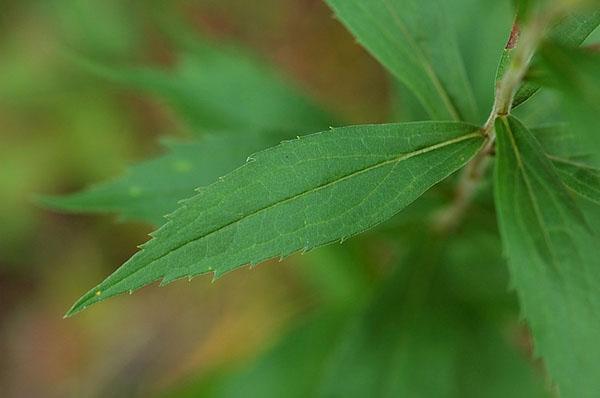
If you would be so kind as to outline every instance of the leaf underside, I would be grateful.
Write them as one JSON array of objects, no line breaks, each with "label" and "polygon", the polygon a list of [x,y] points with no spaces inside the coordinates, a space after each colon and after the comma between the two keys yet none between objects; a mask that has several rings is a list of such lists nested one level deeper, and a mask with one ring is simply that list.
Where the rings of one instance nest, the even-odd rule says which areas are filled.
[{"label": "leaf underside", "polygon": [[199,194],[185,201],[164,226],[152,234],[153,239],[142,246],[142,250],[99,285],[84,295],[66,315],[72,315],[92,304],[118,294],[136,289],[158,280],[164,284],[182,278],[212,272],[218,277],[245,264],[253,265],[274,257],[283,257],[300,250],[304,251],[352,236],[388,219],[417,198],[428,189],[464,165],[481,147],[483,138],[478,127],[458,122],[421,122],[415,123],[345,127],[292,140],[251,156],[248,163],[208,187],[199,190]]},{"label": "leaf underside", "polygon": [[[597,299],[597,288],[600,284],[600,262],[597,255],[597,237],[590,229],[591,222],[586,222],[575,201],[565,187],[534,136],[515,117],[500,118],[496,123],[497,137],[497,158],[495,176],[495,190],[497,214],[514,287],[519,295],[523,312],[531,327],[535,341],[536,353],[544,358],[550,375],[558,384],[562,397],[587,397],[600,390],[600,366],[597,360],[600,356],[600,303]],[[596,214],[586,212],[585,218]]]}]

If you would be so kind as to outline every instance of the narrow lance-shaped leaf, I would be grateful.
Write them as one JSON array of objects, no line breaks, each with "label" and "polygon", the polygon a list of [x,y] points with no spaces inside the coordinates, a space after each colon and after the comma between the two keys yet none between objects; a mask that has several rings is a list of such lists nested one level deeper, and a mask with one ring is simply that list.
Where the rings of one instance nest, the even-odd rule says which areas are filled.
[{"label": "narrow lance-shaped leaf", "polygon": [[[600,23],[600,8],[567,15],[552,28],[549,37],[553,40],[563,45],[573,47],[581,45],[584,41],[596,28]],[[496,75],[496,82],[500,81],[511,64],[515,49],[519,42],[520,36],[520,19],[517,19],[514,24],[509,38],[501,56]],[[526,79],[516,92],[513,104],[514,108],[523,103],[539,90],[540,86],[539,84],[528,79]]]},{"label": "narrow lance-shaped leaf", "polygon": [[597,343],[600,338],[600,262],[596,252],[597,236],[593,236],[579,209],[533,135],[515,117],[499,118],[496,123],[497,139],[497,156],[495,176],[495,195],[500,230],[509,264],[513,284],[519,296],[523,312],[530,325],[534,337],[536,352],[544,358],[549,373],[557,383],[562,397],[588,397],[600,391],[600,363],[600,347]]},{"label": "narrow lance-shaped leaf", "polygon": [[475,121],[477,117],[477,109],[472,92],[456,42],[454,29],[443,9],[450,4],[440,0],[434,0],[427,3],[416,0],[326,0],[339,18],[356,37],[391,73],[413,92],[431,116],[436,119],[449,119]]},{"label": "narrow lance-shaped leaf", "polygon": [[[478,119],[481,122],[487,118],[493,102],[493,84],[489,77],[495,73],[498,65],[498,51],[503,48],[506,41],[506,27],[510,25],[513,18],[513,8],[505,1],[471,0],[444,0],[448,5],[444,10],[444,17],[451,25],[456,34],[456,42],[462,56],[466,73],[470,83],[479,112]],[[421,103],[413,93],[396,78],[392,83],[392,93],[393,119],[399,121],[424,120],[430,119]],[[448,40],[448,38],[437,37],[438,40]],[[438,27],[432,26],[432,32]],[[427,22],[433,23],[433,19]]]},{"label": "narrow lance-shaped leaf", "polygon": [[221,176],[233,170],[244,163],[248,154],[275,143],[265,135],[249,134],[221,134],[188,141],[164,141],[168,152],[154,159],[134,165],[121,176],[112,180],[93,185],[86,190],[65,196],[45,197],[41,199],[42,203],[52,208],[75,213],[115,213],[123,220],[139,220],[155,225],[163,225],[165,215],[175,210],[179,201],[192,195],[197,187],[208,185]]},{"label": "narrow lance-shaped leaf", "polygon": [[86,190],[62,197],[47,197],[40,200],[43,204],[65,211],[84,213],[117,213],[121,219],[136,219],[160,226],[164,221],[163,216],[175,209],[178,201],[190,196],[195,188],[206,185],[242,164],[248,154],[273,145],[283,139],[295,136],[302,131],[325,129],[332,119],[268,67],[241,52],[228,48],[217,49],[205,43],[195,41],[193,46],[195,53],[183,53],[173,70],[146,67],[130,68],[114,68],[79,59],[80,65],[93,72],[108,79],[153,93],[171,105],[182,117],[186,118],[195,132],[208,128],[238,128],[240,133],[220,132],[219,136],[207,136],[192,142],[167,142],[167,154],[132,167],[123,175],[113,180],[93,185]]},{"label": "narrow lance-shaped leaf", "polygon": [[489,79],[495,74],[498,66],[498,54],[506,43],[507,30],[512,22],[514,14],[510,2],[506,1],[472,0],[445,0],[449,5],[446,10],[453,14],[448,17],[456,25],[457,39],[464,61],[467,74],[473,88],[475,98],[480,112],[479,116],[481,123],[488,118],[490,109],[493,105],[493,99],[494,82]]},{"label": "narrow lance-shaped leaf", "polygon": [[255,264],[270,258],[288,255],[296,251],[310,249],[355,235],[389,218],[417,198],[428,189],[464,165],[481,147],[483,139],[479,128],[468,124],[449,122],[423,122],[415,123],[346,127],[285,142],[276,147],[253,155],[247,164],[209,186],[200,190],[199,194],[185,201],[180,209],[171,215],[169,222],[153,234],[153,239],[119,269],[98,286],[87,293],[73,306],[68,315],[78,312],[90,305],[115,295],[132,290],[161,279],[163,284],[181,278],[211,272],[217,277],[245,264]]}]

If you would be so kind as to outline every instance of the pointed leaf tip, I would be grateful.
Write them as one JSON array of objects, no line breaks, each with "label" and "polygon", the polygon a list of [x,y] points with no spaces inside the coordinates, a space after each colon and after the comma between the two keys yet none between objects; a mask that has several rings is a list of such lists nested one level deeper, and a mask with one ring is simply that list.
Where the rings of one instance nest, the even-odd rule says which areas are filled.
[{"label": "pointed leaf tip", "polygon": [[165,284],[180,278],[212,272],[215,280],[224,274],[248,264],[256,264],[272,258],[329,244],[364,231],[390,218],[434,185],[463,166],[481,147],[484,140],[477,126],[458,122],[414,122],[397,124],[352,126],[310,135],[257,153],[254,161],[246,164],[204,189],[173,214],[168,222],[152,234],[153,238],[127,262],[93,290],[82,297],[67,314],[72,315],[102,300],[160,280]]}]

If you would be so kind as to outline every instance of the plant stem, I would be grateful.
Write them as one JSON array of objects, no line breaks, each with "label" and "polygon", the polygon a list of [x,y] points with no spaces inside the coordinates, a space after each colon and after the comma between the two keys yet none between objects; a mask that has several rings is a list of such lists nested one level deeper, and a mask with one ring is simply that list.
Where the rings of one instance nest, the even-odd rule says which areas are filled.
[{"label": "plant stem", "polygon": [[495,134],[494,123],[498,117],[508,115],[511,111],[515,95],[521,84],[529,68],[532,59],[545,34],[547,28],[557,17],[565,12],[564,3],[558,2],[555,7],[546,10],[530,20],[528,24],[521,33],[518,21],[514,22],[510,37],[505,49],[510,50],[514,47],[514,51],[508,68],[496,85],[494,104],[489,116],[481,131],[486,138],[483,147],[473,159],[466,166],[456,187],[453,201],[445,208],[434,216],[433,227],[437,232],[446,233],[453,230],[459,225],[471,204],[475,194],[484,177],[491,162],[490,158],[495,152]]}]

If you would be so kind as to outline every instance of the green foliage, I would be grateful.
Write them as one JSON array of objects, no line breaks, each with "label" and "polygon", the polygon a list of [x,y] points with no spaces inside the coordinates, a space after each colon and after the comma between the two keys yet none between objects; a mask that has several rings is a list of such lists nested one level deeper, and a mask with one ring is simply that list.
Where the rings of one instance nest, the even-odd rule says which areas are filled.
[{"label": "green foliage", "polygon": [[565,185],[575,193],[593,202],[600,203],[600,170],[593,166],[595,160],[590,155],[594,152],[589,150],[573,131],[573,129],[564,124],[558,125],[551,125],[540,128],[533,129],[532,132],[543,148]]},{"label": "green foliage", "polygon": [[596,376],[600,371],[597,360],[600,355],[597,342],[600,328],[600,307],[597,298],[597,284],[600,279],[600,262],[593,245],[594,237],[575,201],[563,185],[558,175],[539,144],[527,129],[515,117],[500,118],[496,124],[498,141],[495,180],[496,199],[500,229],[506,250],[513,283],[520,297],[524,313],[532,329],[536,342],[536,352],[545,358],[548,371],[557,382],[564,396],[593,396],[593,392],[600,391],[600,384]]},{"label": "green foliage", "polygon": [[585,147],[582,142],[573,131],[570,125],[562,122],[557,124],[549,124],[531,129],[532,133],[542,146],[544,150],[548,155],[560,158],[564,158],[574,160],[588,161],[590,153],[589,149]]},{"label": "green foliage", "polygon": [[446,7],[452,3],[438,0],[431,2],[427,7],[423,7],[421,2],[416,0],[374,0],[370,1],[350,0],[327,0],[340,20],[353,32],[359,42],[363,45],[397,78],[414,93],[422,105],[434,119],[447,119],[477,121],[477,108],[455,37],[454,25],[445,18]]},{"label": "green foliage", "polygon": [[[371,302],[355,315],[340,335],[328,362],[319,397],[358,397],[371,396],[384,397],[407,396],[430,397],[539,397],[544,396],[541,384],[535,377],[533,372],[514,350],[508,347],[497,331],[483,320],[482,316],[465,304],[464,297],[452,289],[456,287],[447,277],[457,272],[451,268],[460,264],[441,260],[454,247],[440,248],[429,244],[408,257]],[[476,270],[476,266],[465,270],[469,275]]]},{"label": "green foliage", "polygon": [[551,157],[554,167],[559,174],[564,184],[577,194],[595,203],[600,205],[600,170],[581,163],[574,162],[567,159],[555,158]]},{"label": "green foliage", "polygon": [[305,251],[334,241],[343,240],[385,221],[416,199],[425,191],[464,165],[481,147],[483,139],[477,127],[457,122],[423,122],[417,123],[345,127],[284,142],[277,147],[249,156],[247,164],[206,187],[199,189],[199,194],[184,201],[179,209],[169,216],[169,220],[138,253],[107,279],[82,297],[67,314],[72,315],[92,304],[118,294],[133,290],[158,280],[163,284],[182,278],[212,272],[217,277],[245,264],[254,265],[270,258],[283,257],[300,250]]},{"label": "green foliage", "polygon": [[248,154],[274,143],[262,134],[247,133],[249,134],[228,134],[210,135],[199,139],[186,141],[176,140],[164,140],[167,153],[155,159],[143,162],[130,168],[124,175],[114,180],[97,184],[84,191],[61,197],[42,197],[42,202],[53,208],[76,213],[117,213],[120,220],[139,220],[155,225],[161,225],[165,220],[164,216],[174,211],[179,201],[191,195],[197,187],[208,185],[222,175],[243,164]]},{"label": "green foliage", "polygon": [[[562,95],[560,104],[572,127],[573,131],[584,143],[596,160],[600,160],[600,144],[596,133],[600,130],[600,123],[597,116],[600,111],[600,73],[600,54],[592,50],[577,49],[555,44],[547,43],[541,50],[542,64],[538,73],[538,80],[547,85],[560,91]],[[600,22],[600,11],[598,18]]]},{"label": "green foliage", "polygon": [[86,70],[118,84],[138,89],[153,94],[176,111],[187,121],[193,132],[198,133],[206,130],[215,131],[287,131],[295,134],[327,128],[333,118],[309,100],[285,78],[268,66],[239,49],[223,46],[218,48],[206,43],[197,43],[193,47],[180,52],[173,67],[133,67],[105,65],[85,59],[78,59],[79,64]]},{"label": "green foliage", "polygon": [[[303,137],[298,133],[324,130],[333,118],[266,66],[232,48],[222,49],[202,43],[181,53],[172,69],[114,67],[87,61],[79,62],[89,70],[116,82],[150,92],[171,105],[195,132],[219,132],[187,142],[168,142],[165,155],[136,166],[120,178],[65,197],[44,199],[48,205],[72,212],[115,212],[122,218],[161,224],[163,214],[172,213],[139,252],[71,307],[67,317],[108,298],[158,281],[162,284],[213,272],[215,279],[234,269],[345,240],[395,217],[368,237],[379,246],[393,240],[396,266],[373,290],[364,274],[366,259],[340,257],[341,247],[315,257],[325,270],[303,270],[312,285],[325,290],[322,310],[255,361],[200,381],[193,391],[204,396],[406,396],[463,397],[546,396],[557,392],[564,397],[593,397],[600,389],[600,345],[600,259],[596,256],[600,221],[600,123],[600,60],[597,46],[579,48],[600,23],[600,8],[592,2],[540,1],[519,1],[511,14],[508,1],[491,4],[483,0],[327,0],[336,16],[394,78],[394,116],[402,121],[420,119],[426,114],[435,120],[341,127]],[[553,384],[550,390],[506,336],[507,324],[515,328],[516,298],[505,291],[509,276],[534,342],[534,348]],[[528,127],[512,114],[518,108],[525,121],[543,121],[542,126]],[[452,176],[468,163],[461,176]],[[493,164],[494,178],[486,171]]]},{"label": "green foliage", "polygon": [[[354,307],[323,311],[297,326],[256,361],[205,379],[182,384],[179,391],[169,391],[165,396],[185,397],[230,398],[248,395],[269,398],[283,396],[300,397],[313,396],[318,397],[411,396],[460,397],[469,396],[492,397],[545,397],[541,382],[527,362],[484,316],[489,316],[489,307],[480,307],[464,281],[477,280],[478,287],[472,288],[498,293],[494,286],[499,280],[504,282],[504,277],[496,272],[505,270],[496,264],[485,263],[472,252],[461,249],[477,240],[484,248],[483,253],[498,259],[498,241],[495,236],[474,235],[472,228],[468,234],[444,243],[440,247],[428,245],[427,251],[417,243],[418,249],[403,258],[392,276],[378,286],[374,293]],[[427,242],[432,236],[417,234],[416,240]],[[503,303],[502,307],[511,309],[512,303]],[[423,290],[431,276],[434,282]]]},{"label": "green foliage", "polygon": [[[566,16],[554,26],[548,36],[557,42],[563,45],[572,47],[579,46],[596,28],[600,23],[600,10],[587,10],[582,13],[576,13]],[[513,58],[514,51],[518,43],[521,32],[521,28],[522,20],[516,19],[514,26],[508,41],[502,53],[496,76],[497,83],[503,77]],[[540,85],[527,78],[518,89],[515,95],[513,107],[517,107],[526,101],[539,90]]]}]

